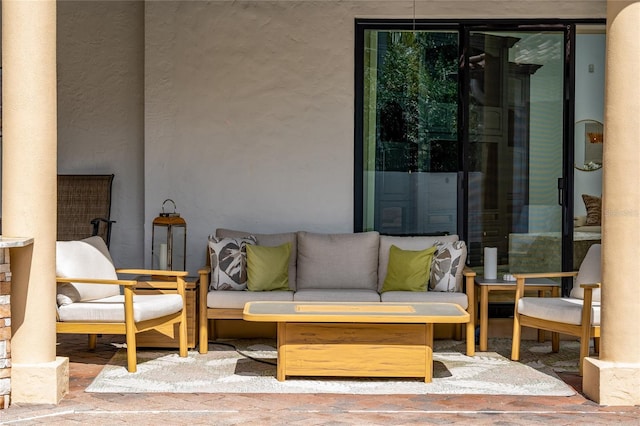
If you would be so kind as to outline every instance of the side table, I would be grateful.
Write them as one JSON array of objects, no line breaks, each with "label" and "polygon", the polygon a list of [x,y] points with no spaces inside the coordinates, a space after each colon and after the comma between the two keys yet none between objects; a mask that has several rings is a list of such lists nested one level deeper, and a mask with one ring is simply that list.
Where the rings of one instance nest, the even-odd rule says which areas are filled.
[{"label": "side table", "polygon": [[[197,322],[198,318],[199,282],[199,276],[185,276],[186,294],[187,326],[187,345],[188,349],[193,349],[197,347],[198,343]],[[146,331],[138,334],[136,338],[137,347],[178,348],[178,325],[170,329],[160,331],[152,330]],[[135,278],[138,283],[135,290],[136,294],[158,294],[172,292],[171,288],[172,284],[166,281],[155,277],[147,276],[140,276]]]},{"label": "side table", "polygon": [[[516,281],[506,281],[502,279],[487,279],[482,276],[478,275],[475,278],[475,288],[480,307],[479,328],[480,326],[479,351],[486,351],[488,346],[488,317],[489,291],[511,291],[515,297]],[[546,291],[551,291],[552,297],[558,297],[560,293],[560,284],[548,278],[527,278],[525,282],[525,290],[538,291],[540,297],[542,297]],[[542,335],[543,331],[539,330],[539,340],[542,340]]]}]

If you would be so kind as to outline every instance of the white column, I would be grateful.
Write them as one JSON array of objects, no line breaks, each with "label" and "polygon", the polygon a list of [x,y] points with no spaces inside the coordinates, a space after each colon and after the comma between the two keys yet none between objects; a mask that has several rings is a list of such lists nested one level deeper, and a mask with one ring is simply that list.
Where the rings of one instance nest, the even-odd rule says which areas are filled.
[{"label": "white column", "polygon": [[601,340],[599,359],[587,358],[584,366],[583,389],[588,397],[603,405],[640,405],[640,334],[635,328],[640,322],[640,293],[637,283],[637,261],[640,257],[640,245],[638,240],[640,223],[640,86],[637,82],[640,71],[640,38],[637,33],[640,20],[640,1],[607,0],[607,35],[605,101],[605,123],[603,185],[603,221],[602,234],[603,256]]},{"label": "white column", "polygon": [[35,243],[28,248],[11,249],[12,286],[11,290],[12,328],[11,351],[12,360],[11,381],[11,398],[13,402],[30,403],[57,403],[68,390],[68,359],[56,358],[55,305],[55,271],[57,143],[56,54],[56,0],[2,0],[3,117],[3,162],[2,173],[3,235],[15,237],[33,237]]}]

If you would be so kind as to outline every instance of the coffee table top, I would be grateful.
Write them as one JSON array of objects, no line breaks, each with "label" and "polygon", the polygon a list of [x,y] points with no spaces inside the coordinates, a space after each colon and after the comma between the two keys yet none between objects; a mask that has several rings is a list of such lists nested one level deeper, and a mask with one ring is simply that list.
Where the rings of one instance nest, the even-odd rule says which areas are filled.
[{"label": "coffee table top", "polygon": [[243,319],[250,321],[288,322],[347,322],[370,323],[465,323],[469,321],[469,314],[458,305],[450,303],[390,303],[324,302],[284,302],[258,301],[246,303],[243,312]]}]

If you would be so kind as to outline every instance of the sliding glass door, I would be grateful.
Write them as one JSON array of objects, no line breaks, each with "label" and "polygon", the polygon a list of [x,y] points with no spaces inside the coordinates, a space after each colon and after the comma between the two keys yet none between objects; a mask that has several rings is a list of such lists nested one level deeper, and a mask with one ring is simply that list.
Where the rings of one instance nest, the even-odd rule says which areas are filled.
[{"label": "sliding glass door", "polygon": [[557,188],[563,177],[565,43],[566,39],[564,31],[477,31],[472,29],[468,32],[467,79],[466,104],[468,108],[468,149],[467,153],[468,181],[467,191],[468,207],[468,241],[471,264],[482,265],[485,246],[497,248],[498,271],[503,273],[545,271],[557,271],[562,269],[562,192]]}]

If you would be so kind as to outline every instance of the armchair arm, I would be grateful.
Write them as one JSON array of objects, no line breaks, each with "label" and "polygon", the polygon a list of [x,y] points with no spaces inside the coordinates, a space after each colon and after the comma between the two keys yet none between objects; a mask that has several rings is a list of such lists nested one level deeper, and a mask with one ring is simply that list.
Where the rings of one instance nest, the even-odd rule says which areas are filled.
[{"label": "armchair arm", "polygon": [[520,277],[525,278],[555,278],[566,277],[577,276],[578,271],[571,271],[567,272],[552,272],[530,273],[514,273],[513,275],[516,279]]},{"label": "armchair arm", "polygon": [[125,287],[135,287],[138,283],[134,280],[119,280],[121,279],[113,280],[106,279],[84,278],[70,278],[56,277],[56,283],[70,283],[93,284],[106,284],[119,285]]},{"label": "armchair arm", "polygon": [[136,269],[124,268],[116,269],[116,273],[131,275],[148,275],[170,277],[186,277],[189,273],[186,271],[158,270]]},{"label": "armchair arm", "polygon": [[601,287],[601,284],[599,283],[594,283],[592,284],[581,284],[580,287],[585,289],[585,290],[589,289],[591,290],[596,289]]},{"label": "armchair arm", "polygon": [[[593,300],[593,290],[600,287],[600,283],[594,283],[592,284],[581,284],[580,287],[584,289],[583,301],[583,305],[581,319],[581,324],[587,324],[591,325],[591,315]],[[590,336],[586,336],[587,340]],[[586,338],[583,335],[582,338]]]},{"label": "armchair arm", "polygon": [[[186,303],[186,284],[184,278],[188,275],[188,271],[159,270],[135,269],[121,268],[116,270],[116,273],[130,275],[148,275],[166,277],[170,283],[176,282],[176,287],[172,287],[171,289],[176,288],[178,293],[183,297],[183,303]],[[137,281],[133,281],[137,284]]]},{"label": "armchair arm", "polygon": [[516,280],[516,288],[515,301],[517,307],[517,301],[524,296],[525,278],[552,278],[573,277],[577,276],[578,272],[576,271],[569,271],[567,272],[552,272],[530,273],[514,273],[513,275]]}]

